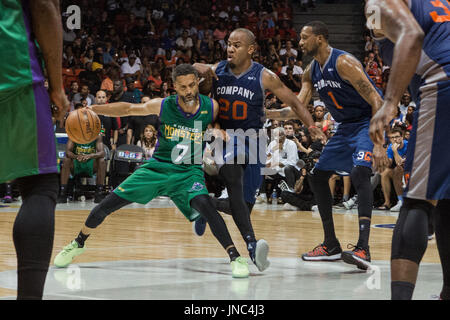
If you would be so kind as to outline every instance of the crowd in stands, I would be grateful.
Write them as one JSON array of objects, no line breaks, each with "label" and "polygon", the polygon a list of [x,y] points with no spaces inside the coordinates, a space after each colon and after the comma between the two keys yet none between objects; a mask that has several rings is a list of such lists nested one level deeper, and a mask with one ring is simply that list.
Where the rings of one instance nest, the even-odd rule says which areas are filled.
[{"label": "crowd in stands", "polygon": [[[241,27],[249,28],[257,37],[258,46],[253,59],[276,73],[285,84],[296,94],[300,91],[303,71],[302,54],[298,47],[298,32],[293,27],[293,6],[299,4],[302,11],[313,10],[316,1],[302,0],[293,3],[288,0],[277,1],[255,0],[240,1],[236,0],[206,1],[180,0],[110,0],[80,1],[81,15],[81,30],[71,30],[67,28],[65,10],[72,2],[63,0],[60,5],[63,12],[64,41],[63,64],[64,86],[71,104],[71,110],[91,104],[124,101],[135,103],[144,102],[156,97],[166,97],[175,93],[171,77],[172,68],[181,63],[215,63],[226,58],[226,40],[232,30]],[[308,131],[298,119],[281,122],[268,119],[265,126],[273,135],[267,146],[268,166],[275,170],[276,174],[265,177],[257,201],[284,203],[286,209],[310,210],[314,204],[313,195],[306,178],[309,171],[320,156],[324,144],[319,141],[312,141]],[[113,118],[101,116],[103,143],[109,150],[114,150],[121,145],[136,145],[142,148],[146,159],[151,157],[157,142],[158,116],[153,115],[144,117],[129,117]],[[412,115],[415,107],[409,94],[405,93],[396,118],[392,123],[392,129],[401,128],[388,133],[393,143],[386,145],[392,162],[391,168],[383,174],[374,176],[374,191],[378,180],[385,195],[379,194],[381,208],[391,208],[390,185],[391,179],[397,192],[402,174],[396,167],[402,166],[404,153],[412,124]],[[383,64],[378,48],[370,34],[365,37],[365,56],[362,62],[368,74],[379,88],[384,92],[389,75],[389,67]],[[332,137],[338,126],[322,102],[315,97],[308,106],[317,126],[323,129],[328,138]],[[330,180],[330,187],[336,199],[335,204],[356,201],[349,176],[334,175]],[[266,109],[283,108],[282,103],[271,93],[266,94]],[[65,129],[56,126],[57,132]]]}]

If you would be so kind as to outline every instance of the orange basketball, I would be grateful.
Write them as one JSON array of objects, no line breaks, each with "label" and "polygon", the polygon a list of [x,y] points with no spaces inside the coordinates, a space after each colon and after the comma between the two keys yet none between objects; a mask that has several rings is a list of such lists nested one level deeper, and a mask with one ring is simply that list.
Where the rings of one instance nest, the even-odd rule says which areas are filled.
[{"label": "orange basketball", "polygon": [[74,142],[80,144],[84,144],[89,143],[95,140],[99,134],[101,129],[101,122],[99,118],[96,113],[89,109],[85,108],[80,108],[69,113],[65,123],[65,128],[69,138]]}]

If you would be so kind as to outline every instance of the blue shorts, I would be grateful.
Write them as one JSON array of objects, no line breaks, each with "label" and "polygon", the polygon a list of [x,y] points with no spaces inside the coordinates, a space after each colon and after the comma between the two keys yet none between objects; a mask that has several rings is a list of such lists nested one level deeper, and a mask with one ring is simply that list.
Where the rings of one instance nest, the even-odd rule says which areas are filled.
[{"label": "blue shorts", "polygon": [[374,145],[369,136],[369,131],[370,119],[364,121],[355,123],[344,123],[340,124],[335,134],[328,142],[324,148],[318,162],[315,166],[315,169],[326,171],[333,171],[343,175],[350,174],[353,167],[358,166],[372,167],[372,154]]},{"label": "blue shorts", "polygon": [[410,137],[406,156],[405,169],[404,169],[406,185],[404,196],[415,199],[426,200],[435,200],[450,199],[450,146],[449,142],[450,134],[450,80],[437,83],[435,88],[420,90],[420,95],[414,115],[413,126]]}]

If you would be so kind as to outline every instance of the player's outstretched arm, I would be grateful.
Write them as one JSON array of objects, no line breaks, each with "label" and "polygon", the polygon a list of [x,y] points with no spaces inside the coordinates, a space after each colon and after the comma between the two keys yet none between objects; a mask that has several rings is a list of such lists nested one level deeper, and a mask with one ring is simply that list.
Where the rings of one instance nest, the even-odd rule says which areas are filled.
[{"label": "player's outstretched arm", "polygon": [[100,105],[92,105],[87,108],[89,108],[96,113],[102,115],[115,117],[130,116],[143,116],[151,114],[160,114],[161,105],[163,98],[156,98],[149,101],[144,104],[134,104],[126,102],[117,102],[108,104]]},{"label": "player's outstretched arm", "polygon": [[[305,70],[302,77],[302,87],[297,97],[304,106],[308,105],[311,99],[312,95],[312,84],[310,75],[311,65],[310,63]],[[297,113],[290,107],[287,107],[275,110],[266,109],[266,114],[267,118],[280,121],[290,119],[299,119]]]},{"label": "player's outstretched arm", "polygon": [[265,109],[266,117],[269,119],[281,121],[285,120],[294,119],[298,119],[298,118],[297,114],[293,111],[291,107],[284,107],[286,108],[276,109]]},{"label": "player's outstretched arm", "polygon": [[402,96],[406,90],[414,74],[420,59],[424,36],[424,32],[410,11],[404,0],[368,0],[366,4],[366,12],[372,10],[376,7],[381,16],[381,30],[377,30],[377,33],[382,33],[393,42],[395,46],[391,70],[382,108],[377,113],[372,119],[371,123],[370,134],[374,143],[382,143],[384,139],[384,132],[392,119],[393,115]]},{"label": "player's outstretched arm", "polygon": [[283,102],[292,108],[297,116],[309,130],[313,138],[319,139],[326,142],[326,137],[321,130],[315,127],[313,119],[306,106],[305,101],[301,101],[289,88],[285,86],[276,74],[266,68],[263,72],[262,80],[264,88],[269,90]]}]

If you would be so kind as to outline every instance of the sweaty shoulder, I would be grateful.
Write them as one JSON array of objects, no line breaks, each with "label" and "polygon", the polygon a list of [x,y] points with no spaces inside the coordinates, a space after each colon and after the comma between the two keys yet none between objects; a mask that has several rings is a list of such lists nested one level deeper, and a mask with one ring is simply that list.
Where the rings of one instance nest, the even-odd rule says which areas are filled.
[{"label": "sweaty shoulder", "polygon": [[360,70],[362,70],[362,66],[360,62],[353,56],[349,54],[342,54],[337,58],[336,63],[336,68],[338,72],[342,79],[347,80],[348,80],[353,76],[355,71]]},{"label": "sweaty shoulder", "polygon": [[273,90],[274,86],[276,87],[280,85],[281,83],[281,81],[277,75],[272,71],[266,68],[265,68],[261,71],[262,73],[262,82],[264,89],[266,89]]}]

